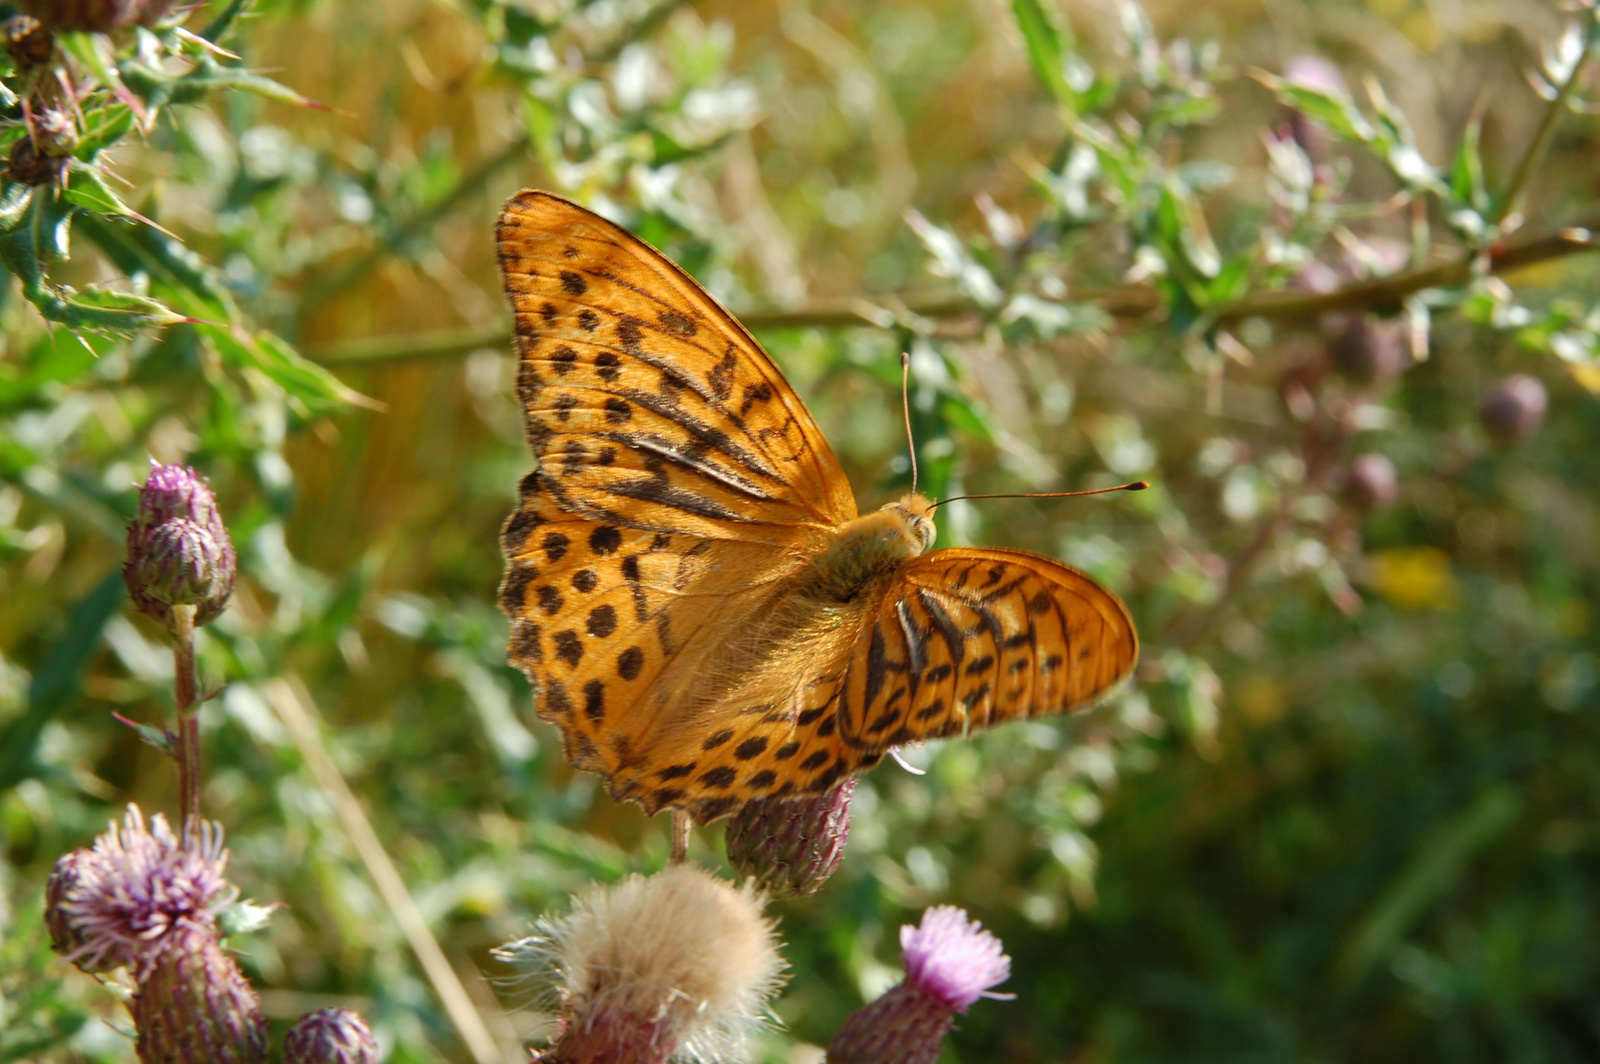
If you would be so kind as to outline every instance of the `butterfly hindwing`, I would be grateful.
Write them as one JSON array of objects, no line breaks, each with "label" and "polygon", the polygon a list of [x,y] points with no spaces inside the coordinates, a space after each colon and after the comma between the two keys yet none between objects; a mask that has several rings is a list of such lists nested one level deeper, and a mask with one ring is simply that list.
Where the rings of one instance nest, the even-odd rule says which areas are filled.
[{"label": "butterfly hindwing", "polygon": [[1088,706],[1128,676],[1137,658],[1137,636],[1125,607],[1115,596],[1077,571],[1046,557],[1020,551],[954,547],[919,556],[905,565],[850,662],[838,703],[839,728],[848,744],[868,751],[978,729],[1012,719],[1064,712]]},{"label": "butterfly hindwing", "polygon": [[853,494],[831,450],[797,395],[753,338],[676,265],[629,232],[564,198],[527,190],[508,202],[497,229],[497,250],[514,317],[518,368],[517,386],[543,490],[560,509],[617,525],[704,537],[787,542],[796,527],[827,528],[856,516]]}]

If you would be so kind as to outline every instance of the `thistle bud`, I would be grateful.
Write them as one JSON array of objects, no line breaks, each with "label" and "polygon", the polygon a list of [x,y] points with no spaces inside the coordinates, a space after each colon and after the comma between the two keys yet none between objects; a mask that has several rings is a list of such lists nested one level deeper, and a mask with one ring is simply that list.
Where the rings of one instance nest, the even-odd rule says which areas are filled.
[{"label": "thistle bud", "polygon": [[173,465],[154,467],[140,494],[137,513],[128,530],[128,558],[123,575],[137,609],[171,626],[173,605],[195,605],[197,625],[206,623],[221,613],[233,591],[236,574],[236,554],[206,479],[191,469]]},{"label": "thistle bud", "polygon": [[83,31],[107,33],[133,25],[152,26],[169,12],[176,0],[22,0],[21,7],[53,30],[62,32]]},{"label": "thistle bud", "polygon": [[268,1058],[268,1029],[255,992],[213,932],[187,928],[166,939],[136,974],[138,988],[131,1006],[136,1032],[135,1052],[142,1064],[263,1064]]},{"label": "thistle bud", "polygon": [[1367,453],[1357,456],[1351,461],[1343,479],[1340,493],[1347,504],[1359,511],[1370,512],[1388,507],[1397,500],[1399,493],[1398,476],[1393,464],[1383,455]]},{"label": "thistle bud", "polygon": [[328,1008],[304,1015],[289,1032],[284,1042],[284,1064],[377,1064],[379,1051],[377,1043],[365,1020],[358,1014],[343,1008]]},{"label": "thistle bud", "polygon": [[950,905],[927,909],[919,927],[902,926],[901,944],[908,977],[882,997],[852,1014],[826,1048],[828,1064],[934,1064],[958,1013],[965,1013],[976,1000],[1010,976],[1010,962],[997,938],[969,919],[964,911]]},{"label": "thistle bud", "polygon": [[78,137],[76,122],[67,112],[56,109],[47,109],[34,114],[28,130],[41,155],[59,157],[69,157],[77,145]]},{"label": "thistle bud", "polygon": [[551,987],[560,1025],[557,1039],[537,1058],[541,1064],[665,1064],[666,1060],[737,1057],[764,1016],[766,1003],[781,984],[781,965],[769,921],[761,915],[761,896],[751,887],[735,888],[690,865],[678,863],[650,877],[633,876],[613,886],[593,888],[578,896],[567,916],[541,918],[533,935],[495,951],[499,958],[528,969],[530,978]]},{"label": "thistle bud", "polygon": [[125,965],[138,970],[168,936],[184,929],[215,934],[215,912],[233,902],[238,894],[224,876],[227,859],[220,827],[207,821],[179,838],[159,813],[147,825],[138,807],[130,805],[122,826],[113,822],[89,849],[73,851],[58,860],[47,889],[46,922],[54,949],[85,972],[100,973]]},{"label": "thistle bud", "polygon": [[728,823],[726,841],[729,864],[742,875],[754,877],[758,886],[774,894],[810,894],[819,890],[840,864],[849,835],[850,806],[857,781],[853,776],[824,795],[789,800],[773,798],[759,799],[746,804]]},{"label": "thistle bud", "polygon": [[15,142],[7,158],[5,175],[8,180],[24,185],[37,186],[60,182],[65,175],[69,162],[68,158],[44,154],[34,144],[31,138],[24,136]]},{"label": "thistle bud", "polygon": [[0,25],[0,38],[17,66],[25,71],[48,63],[53,55],[54,37],[36,18],[21,14],[13,16]]},{"label": "thistle bud", "polygon": [[1479,408],[1480,423],[1498,441],[1509,444],[1525,441],[1538,432],[1548,408],[1548,392],[1537,378],[1524,374],[1516,374],[1507,377],[1495,384],[1485,397]]}]

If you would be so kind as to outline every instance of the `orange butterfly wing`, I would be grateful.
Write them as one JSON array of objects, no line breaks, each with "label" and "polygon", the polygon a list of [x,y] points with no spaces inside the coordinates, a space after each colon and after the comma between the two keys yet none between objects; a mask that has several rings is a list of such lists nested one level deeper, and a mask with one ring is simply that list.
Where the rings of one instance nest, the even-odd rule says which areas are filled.
[{"label": "orange butterfly wing", "polygon": [[524,408],[539,488],[563,511],[629,527],[707,537],[792,543],[796,526],[828,530],[857,514],[847,479],[808,411],[754,338],[675,264],[632,234],[577,204],[546,192],[525,190],[506,204],[497,229],[497,252],[515,320],[518,395]]},{"label": "orange butterfly wing", "polygon": [[859,641],[839,686],[838,729],[844,747],[876,754],[899,744],[989,727],[1006,721],[1085,708],[1121,684],[1132,672],[1139,650],[1132,620],[1121,600],[1088,577],[1051,558],[1022,551],[978,548],[936,550],[907,562],[876,614],[869,633]]},{"label": "orange butterfly wing", "polygon": [[[702,797],[702,820],[731,804],[715,783],[658,774],[676,740],[703,744],[729,731],[704,704],[762,662],[781,631],[756,640],[749,631],[780,608],[789,577],[857,512],[847,479],[805,407],[755,340],[675,264],[625,230],[558,195],[526,190],[507,203],[497,230],[497,251],[515,320],[518,391],[537,468],[522,481],[520,506],[503,527],[501,542],[508,561],[499,602],[512,623],[508,657],[534,684],[536,713],[561,728],[569,762],[604,775],[616,797],[641,800],[650,811]],[[748,735],[733,748],[751,750]]]}]

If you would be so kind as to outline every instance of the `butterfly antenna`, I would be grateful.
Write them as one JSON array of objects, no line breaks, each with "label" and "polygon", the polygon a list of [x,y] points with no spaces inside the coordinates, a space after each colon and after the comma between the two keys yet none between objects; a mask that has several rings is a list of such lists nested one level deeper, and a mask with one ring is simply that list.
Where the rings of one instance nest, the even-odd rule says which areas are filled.
[{"label": "butterfly antenna", "polygon": [[918,478],[917,458],[909,409],[909,352],[902,352],[901,358],[902,378],[902,405],[912,476],[911,492],[916,493]]},{"label": "butterfly antenna", "polygon": [[1141,480],[1106,488],[1065,492],[1043,493],[991,494],[961,495],[933,502],[933,508],[955,501],[974,499],[1043,498],[1069,497],[1094,495],[1122,491],[1141,491],[1150,487],[1149,482]]}]

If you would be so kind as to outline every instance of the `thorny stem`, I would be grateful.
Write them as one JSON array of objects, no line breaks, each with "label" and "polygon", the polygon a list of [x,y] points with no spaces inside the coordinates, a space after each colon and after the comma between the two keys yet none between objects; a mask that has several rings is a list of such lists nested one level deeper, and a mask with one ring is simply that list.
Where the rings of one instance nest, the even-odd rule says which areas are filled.
[{"label": "thorny stem", "polygon": [[1494,222],[1499,223],[1521,208],[1520,202],[1534,171],[1542,161],[1559,123],[1565,115],[1582,76],[1600,41],[1600,5],[1590,4],[1591,9],[1581,52],[1546,110],[1538,130],[1519,163],[1514,175],[1501,196],[1494,212]]},{"label": "thorny stem", "polygon": [[[1209,321],[1224,325],[1255,317],[1275,320],[1305,318],[1333,311],[1395,306],[1424,289],[1464,284],[1482,267],[1490,274],[1500,274],[1573,254],[1600,250],[1600,210],[1593,211],[1562,228],[1491,246],[1483,264],[1459,257],[1374,280],[1353,283],[1326,293],[1284,290],[1257,293],[1213,313]],[[897,306],[910,316],[939,319],[974,317],[984,310],[963,297],[880,296],[874,303],[862,299],[740,314],[740,320],[751,329],[893,327],[898,315],[887,308]],[[324,365],[379,365],[415,359],[455,357],[485,348],[504,349],[509,342],[509,329],[503,325],[488,328],[454,329],[407,337],[366,338],[307,350],[309,358]],[[1129,285],[1106,289],[1078,289],[1076,299],[1097,304],[1112,317],[1132,321],[1156,319],[1163,307],[1158,291],[1147,285]]]},{"label": "thorny stem", "polygon": [[183,830],[187,832],[197,828],[201,817],[201,771],[197,706],[197,681],[195,657],[195,617],[197,608],[193,605],[172,606],[173,621],[171,631],[174,646],[175,690],[174,700],[178,716],[177,763],[179,778]]}]

